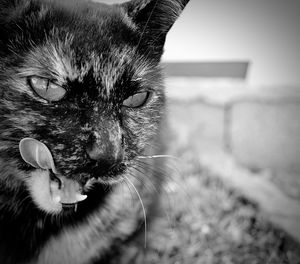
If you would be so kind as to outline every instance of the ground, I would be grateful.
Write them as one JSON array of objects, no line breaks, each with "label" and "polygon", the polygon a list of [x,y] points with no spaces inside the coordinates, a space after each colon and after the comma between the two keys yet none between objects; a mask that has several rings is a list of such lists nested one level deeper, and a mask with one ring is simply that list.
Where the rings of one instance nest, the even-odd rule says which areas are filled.
[{"label": "ground", "polygon": [[[203,151],[212,151],[220,142],[221,134],[215,134],[207,130],[205,124],[214,122],[217,127],[222,117],[218,109],[206,109],[202,107],[203,112],[199,113],[199,106],[190,104],[187,110],[187,105],[171,101],[169,110],[170,114],[170,125],[172,129],[168,153],[178,158],[169,158],[167,180],[162,198],[162,213],[152,225],[152,230],[147,233],[148,241],[146,253],[137,257],[136,263],[188,264],[215,263],[232,263],[236,264],[249,263],[289,263],[293,264],[300,263],[300,247],[283,232],[275,228],[267,222],[255,204],[244,198],[242,194],[233,189],[220,179],[205,169],[200,162],[199,157]],[[205,117],[199,119],[200,114]]]}]

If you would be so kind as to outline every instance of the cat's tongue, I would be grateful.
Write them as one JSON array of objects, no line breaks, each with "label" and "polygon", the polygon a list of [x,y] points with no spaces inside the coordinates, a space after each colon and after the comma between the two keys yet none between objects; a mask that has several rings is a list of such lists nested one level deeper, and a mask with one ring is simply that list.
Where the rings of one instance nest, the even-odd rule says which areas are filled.
[{"label": "cat's tongue", "polygon": [[47,147],[46,145],[39,141],[31,138],[24,138],[20,141],[19,146],[20,154],[25,162],[36,168],[40,168],[45,170],[50,169],[52,169],[53,173],[57,174],[57,173],[51,153]]},{"label": "cat's tongue", "polygon": [[57,203],[68,204],[73,204],[85,200],[88,196],[80,194],[80,186],[78,182],[67,178],[58,174],[54,164],[54,161],[50,151],[49,150],[46,145],[39,141],[32,138],[25,138],[20,141],[19,146],[20,153],[24,161],[34,167],[38,169],[49,170],[51,169],[55,175],[59,180],[59,182],[50,180],[50,192],[52,196],[53,201]]}]

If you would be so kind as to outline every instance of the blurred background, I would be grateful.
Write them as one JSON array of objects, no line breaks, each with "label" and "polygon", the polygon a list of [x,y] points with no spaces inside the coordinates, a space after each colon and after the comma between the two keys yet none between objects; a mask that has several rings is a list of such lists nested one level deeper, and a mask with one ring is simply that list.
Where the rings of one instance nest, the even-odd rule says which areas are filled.
[{"label": "blurred background", "polygon": [[[168,35],[163,60],[166,77],[166,86],[169,103],[169,120],[171,131],[168,154],[178,157],[168,162],[171,172],[166,185],[165,210],[170,214],[167,222],[163,216],[157,220],[157,232],[148,235],[154,237],[155,245],[151,245],[147,257],[149,263],[300,263],[300,69],[300,2],[296,0],[191,0]],[[110,3],[125,2],[107,0],[102,2]]]}]

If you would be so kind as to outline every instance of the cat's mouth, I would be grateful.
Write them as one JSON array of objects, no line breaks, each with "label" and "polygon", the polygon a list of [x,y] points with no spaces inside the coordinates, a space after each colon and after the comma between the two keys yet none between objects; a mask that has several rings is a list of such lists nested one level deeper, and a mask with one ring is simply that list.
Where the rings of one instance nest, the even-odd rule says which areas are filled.
[{"label": "cat's mouth", "polygon": [[74,179],[64,176],[56,169],[52,155],[50,151],[45,144],[32,138],[25,138],[20,141],[19,146],[20,154],[25,162],[35,168],[26,179],[27,186],[35,203],[37,204],[39,208],[49,213],[60,213],[63,209],[67,210],[73,208],[76,212],[77,204],[87,198],[87,195],[82,193],[88,193],[88,191],[96,182],[102,184],[114,184],[120,181],[126,169],[126,165],[122,163],[109,168],[109,170],[105,170],[96,164],[90,171],[88,178],[89,180],[83,185]]},{"label": "cat's mouth", "polygon": [[41,142],[31,138],[26,138],[21,140],[19,145],[20,153],[24,161],[37,169],[30,173],[30,175],[26,180],[28,188],[34,201],[41,209],[51,213],[59,212],[64,208],[74,207],[76,210],[77,203],[86,199],[87,195],[82,194],[82,187],[78,182],[74,180],[61,175],[57,171],[54,164],[52,156],[48,148]]},{"label": "cat's mouth", "polygon": [[36,169],[32,171],[26,179],[26,184],[33,200],[38,207],[42,210],[48,213],[60,213],[64,209],[72,207],[76,210],[77,203],[81,202],[87,198],[87,195],[82,194],[82,189],[80,185],[77,181],[67,178],[63,176],[57,176],[53,177],[49,170]]},{"label": "cat's mouth", "polygon": [[83,195],[82,192],[82,188],[77,181],[70,179],[67,178],[63,176],[55,175],[54,174],[50,172],[50,181],[49,185],[50,191],[52,198],[55,202],[61,203],[63,207],[70,207],[70,205],[74,204],[74,205],[86,199],[88,195]]}]

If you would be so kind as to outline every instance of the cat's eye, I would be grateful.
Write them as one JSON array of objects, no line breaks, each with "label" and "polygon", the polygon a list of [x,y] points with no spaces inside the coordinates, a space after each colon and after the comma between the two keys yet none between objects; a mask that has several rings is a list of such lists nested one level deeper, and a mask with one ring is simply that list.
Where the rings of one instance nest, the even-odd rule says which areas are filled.
[{"label": "cat's eye", "polygon": [[66,90],[62,87],[56,84],[45,78],[38,77],[34,76],[28,78],[28,81],[30,86],[36,93],[38,95],[44,99],[51,102],[60,100],[65,96],[66,92]]},{"label": "cat's eye", "polygon": [[150,94],[150,92],[140,92],[142,93],[137,93],[129,97],[125,100],[123,102],[123,106],[131,108],[137,108],[142,106],[146,103],[149,98]]}]

